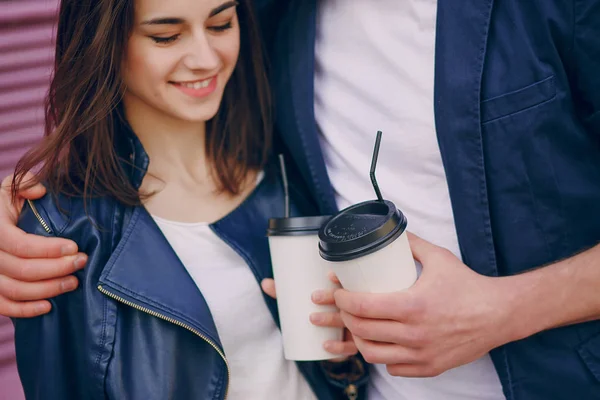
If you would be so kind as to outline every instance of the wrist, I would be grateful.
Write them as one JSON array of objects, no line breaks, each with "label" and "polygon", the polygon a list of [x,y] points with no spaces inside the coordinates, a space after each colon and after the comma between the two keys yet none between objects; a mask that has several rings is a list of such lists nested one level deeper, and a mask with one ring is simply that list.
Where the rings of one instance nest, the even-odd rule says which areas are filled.
[{"label": "wrist", "polygon": [[491,347],[495,348],[503,345],[523,338],[529,335],[527,329],[523,325],[521,314],[523,306],[522,302],[521,291],[524,290],[521,286],[521,282],[514,282],[511,277],[489,277],[490,284],[487,288],[487,294],[492,300],[491,306],[492,306],[494,318],[490,320],[487,330],[491,341]]},{"label": "wrist", "polygon": [[503,297],[507,304],[506,327],[506,343],[523,339],[558,325],[559,312],[563,307],[567,297],[564,286],[560,284],[560,280],[544,267],[536,270],[512,276],[500,278],[502,289],[507,295]]}]

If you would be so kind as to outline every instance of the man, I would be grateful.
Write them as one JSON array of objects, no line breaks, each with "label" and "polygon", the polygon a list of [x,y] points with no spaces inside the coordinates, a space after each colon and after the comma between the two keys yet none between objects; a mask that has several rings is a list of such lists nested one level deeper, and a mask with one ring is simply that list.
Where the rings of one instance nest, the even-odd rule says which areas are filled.
[{"label": "man", "polygon": [[[377,176],[384,195],[408,216],[412,252],[424,267],[417,284],[404,292],[375,295],[338,291],[334,298],[365,359],[373,363],[370,399],[600,399],[600,246],[600,73],[600,1],[438,0],[377,1],[355,0],[299,0],[262,4],[276,106],[276,128],[324,214],[374,196],[369,185],[368,168],[376,130],[384,131]],[[75,250],[65,249],[71,255],[58,259],[63,242],[27,237],[14,228],[16,210],[1,214],[0,233],[3,238],[0,268],[5,283],[0,286],[0,314],[34,315],[47,310],[48,305],[40,302],[16,303],[60,294],[61,277],[72,271]]]}]

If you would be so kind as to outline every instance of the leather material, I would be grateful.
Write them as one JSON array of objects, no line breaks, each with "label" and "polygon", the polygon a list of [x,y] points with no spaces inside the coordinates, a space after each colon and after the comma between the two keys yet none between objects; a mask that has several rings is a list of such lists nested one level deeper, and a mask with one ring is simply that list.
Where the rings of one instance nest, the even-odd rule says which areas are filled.
[{"label": "leather material", "polygon": [[[39,215],[49,226],[53,235],[73,239],[89,257],[87,268],[76,273],[81,283],[76,291],[51,299],[53,310],[47,315],[31,319],[15,320],[18,366],[27,399],[157,399],[224,399],[229,379],[220,342],[210,311],[202,295],[151,217],[143,207],[126,207],[109,198],[99,198],[89,202],[86,209],[81,199],[47,196],[33,204]],[[252,194],[231,214],[211,225],[212,230],[243,257],[258,282],[272,275],[266,231],[269,218],[284,216],[284,197],[278,169],[267,166],[264,178]],[[343,399],[342,390],[329,381],[317,362],[303,362],[298,366],[320,399]],[[148,158],[136,137],[131,137],[120,144],[119,154],[132,154],[135,166],[129,170],[132,184],[139,185],[148,164]],[[317,209],[291,175],[292,216],[310,215]],[[48,236],[32,209],[26,205],[19,222],[20,227],[30,233]],[[265,302],[277,323],[276,302],[265,295]]]}]

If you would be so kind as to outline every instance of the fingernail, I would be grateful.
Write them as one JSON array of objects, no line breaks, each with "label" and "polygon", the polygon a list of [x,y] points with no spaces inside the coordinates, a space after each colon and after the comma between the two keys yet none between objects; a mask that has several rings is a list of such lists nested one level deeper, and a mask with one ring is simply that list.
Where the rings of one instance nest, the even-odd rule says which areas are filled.
[{"label": "fingernail", "polygon": [[71,243],[61,247],[61,253],[63,256],[68,255],[70,255],[77,252],[78,249],[76,244],[72,243]]},{"label": "fingernail", "polygon": [[76,269],[80,269],[84,267],[85,266],[87,261],[86,257],[82,256],[77,256],[74,262],[74,265]]},{"label": "fingernail", "polygon": [[313,323],[319,323],[323,321],[323,317],[319,314],[311,314],[310,317],[310,321]]},{"label": "fingernail", "polygon": [[61,290],[64,292],[66,292],[74,290],[77,286],[77,281],[73,279],[66,279],[61,282]]},{"label": "fingernail", "polygon": [[328,341],[324,343],[323,346],[324,349],[330,351],[328,350],[332,350],[333,346],[334,345],[330,342]]},{"label": "fingernail", "polygon": [[325,296],[324,297],[324,293],[322,290],[318,290],[312,293],[312,301],[315,302],[319,302],[323,300]]},{"label": "fingernail", "polygon": [[44,314],[49,312],[50,310],[50,308],[48,304],[38,304],[33,308],[35,308],[35,312],[38,314]]}]

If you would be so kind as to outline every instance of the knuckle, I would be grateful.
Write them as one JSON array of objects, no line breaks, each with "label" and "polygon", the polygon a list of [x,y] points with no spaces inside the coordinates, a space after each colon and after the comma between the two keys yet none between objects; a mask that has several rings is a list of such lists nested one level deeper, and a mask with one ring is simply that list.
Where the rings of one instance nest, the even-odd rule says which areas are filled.
[{"label": "knuckle", "polygon": [[455,257],[451,251],[445,248],[440,248],[438,249],[437,250],[437,255],[438,261],[443,262],[441,263],[446,263],[455,258]]},{"label": "knuckle", "polygon": [[15,300],[18,293],[13,281],[10,280],[4,276],[0,275],[0,295],[5,298],[9,300]]},{"label": "knuckle", "polygon": [[367,362],[371,364],[375,364],[379,361],[377,356],[375,352],[371,349],[370,348],[366,348],[361,351],[361,353],[363,357]]},{"label": "knuckle", "polygon": [[33,260],[22,260],[15,270],[15,279],[22,281],[28,281],[32,280],[35,276],[36,267]]},{"label": "knuckle", "polygon": [[424,347],[428,345],[431,341],[429,332],[425,329],[418,328],[414,328],[407,331],[407,338],[409,343],[415,346],[420,347]]},{"label": "knuckle", "polygon": [[366,299],[361,299],[357,301],[356,306],[356,310],[358,315],[364,315],[369,310],[369,306]]},{"label": "knuckle", "polygon": [[366,321],[354,318],[350,318],[350,323],[348,327],[351,332],[355,335],[359,337],[363,337],[367,336],[368,330]]},{"label": "knuckle", "polygon": [[418,296],[411,295],[407,297],[405,302],[405,306],[403,311],[406,318],[410,320],[414,320],[422,316],[426,311],[426,302],[423,298]]},{"label": "knuckle", "polygon": [[422,371],[421,375],[424,377],[428,377],[432,378],[440,375],[442,372],[441,368],[435,363],[433,362],[429,362],[431,363],[427,363],[422,367]]},{"label": "knuckle", "polygon": [[8,299],[17,301],[21,299],[21,291],[18,285],[14,282],[8,282],[5,286],[4,290],[5,294]]}]

